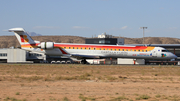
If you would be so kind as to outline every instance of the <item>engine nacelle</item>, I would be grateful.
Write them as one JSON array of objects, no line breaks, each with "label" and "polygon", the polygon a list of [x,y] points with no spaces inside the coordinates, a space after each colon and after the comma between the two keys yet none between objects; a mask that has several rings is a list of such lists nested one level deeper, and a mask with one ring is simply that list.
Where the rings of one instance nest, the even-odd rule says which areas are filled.
[{"label": "engine nacelle", "polygon": [[54,47],[54,42],[42,42],[40,45],[41,49],[53,49]]}]

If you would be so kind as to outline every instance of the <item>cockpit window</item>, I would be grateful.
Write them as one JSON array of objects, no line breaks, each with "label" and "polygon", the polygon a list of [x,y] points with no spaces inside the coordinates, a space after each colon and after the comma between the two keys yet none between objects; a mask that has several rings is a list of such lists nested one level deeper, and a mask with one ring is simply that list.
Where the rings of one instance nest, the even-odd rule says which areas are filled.
[{"label": "cockpit window", "polygon": [[167,50],[162,50],[162,52],[170,52]]}]

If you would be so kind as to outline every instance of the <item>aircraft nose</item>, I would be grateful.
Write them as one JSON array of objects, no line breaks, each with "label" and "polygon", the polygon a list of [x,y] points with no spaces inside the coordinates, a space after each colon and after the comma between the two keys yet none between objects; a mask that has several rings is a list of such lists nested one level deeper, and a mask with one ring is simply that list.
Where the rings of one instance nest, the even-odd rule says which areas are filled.
[{"label": "aircraft nose", "polygon": [[170,56],[171,57],[175,59],[178,57],[176,55],[171,53]]}]

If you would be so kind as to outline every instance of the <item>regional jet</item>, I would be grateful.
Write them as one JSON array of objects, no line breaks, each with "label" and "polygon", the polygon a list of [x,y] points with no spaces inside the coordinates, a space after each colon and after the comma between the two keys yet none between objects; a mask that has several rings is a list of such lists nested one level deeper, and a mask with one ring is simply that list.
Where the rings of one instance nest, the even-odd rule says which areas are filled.
[{"label": "regional jet", "polygon": [[82,44],[64,43],[46,42],[34,41],[27,33],[23,28],[13,28],[8,30],[11,32],[15,32],[14,33],[18,40],[20,44],[22,49],[39,53],[43,53],[47,55],[63,56],[74,57],[78,59],[81,59],[84,64],[86,63],[86,59],[105,58],[123,58],[142,59],[150,59],[167,60],[177,58],[177,56],[172,53],[168,51],[164,48],[160,47],[142,46],[138,46],[120,45],[108,45],[88,44]]}]

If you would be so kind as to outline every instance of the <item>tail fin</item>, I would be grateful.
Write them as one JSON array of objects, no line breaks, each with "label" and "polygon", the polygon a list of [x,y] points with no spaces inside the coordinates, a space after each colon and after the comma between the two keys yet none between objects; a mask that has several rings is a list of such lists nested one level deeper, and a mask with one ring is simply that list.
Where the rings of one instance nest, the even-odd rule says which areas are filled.
[{"label": "tail fin", "polygon": [[14,32],[15,35],[21,45],[26,44],[35,44],[34,40],[26,33],[28,32],[25,32],[23,28],[13,28],[8,30],[10,31],[8,32]]},{"label": "tail fin", "polygon": [[[26,49],[37,48],[37,45],[39,45],[35,43],[37,42],[33,40],[27,33],[28,32],[24,32],[26,31],[22,28],[13,28],[8,30],[11,32],[15,32],[14,33],[18,40],[21,46],[21,48]],[[38,41],[37,43],[39,43]]]},{"label": "tail fin", "polygon": [[8,30],[10,31],[8,32],[14,32],[16,37],[17,37],[18,41],[19,41],[20,45],[29,44],[35,44],[35,41],[26,33],[28,32],[24,32],[26,31],[22,28],[13,28]]}]

